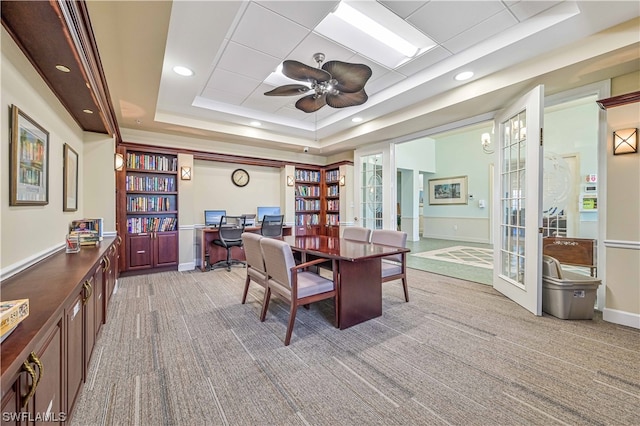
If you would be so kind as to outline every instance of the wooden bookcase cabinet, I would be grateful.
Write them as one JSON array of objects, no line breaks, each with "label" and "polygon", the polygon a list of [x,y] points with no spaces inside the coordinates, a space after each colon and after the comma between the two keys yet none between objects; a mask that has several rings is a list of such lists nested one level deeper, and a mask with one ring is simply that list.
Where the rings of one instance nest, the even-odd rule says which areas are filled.
[{"label": "wooden bookcase cabinet", "polygon": [[160,150],[148,151],[125,146],[118,149],[125,159],[125,171],[117,184],[119,195],[117,199],[118,220],[120,233],[125,235],[124,247],[119,266],[122,272],[157,269],[177,269],[179,245],[178,224],[178,174],[177,155],[173,152]]},{"label": "wooden bookcase cabinet", "polygon": [[295,168],[295,235],[320,235],[339,236],[340,230],[340,170],[338,166],[325,168],[301,167]]}]

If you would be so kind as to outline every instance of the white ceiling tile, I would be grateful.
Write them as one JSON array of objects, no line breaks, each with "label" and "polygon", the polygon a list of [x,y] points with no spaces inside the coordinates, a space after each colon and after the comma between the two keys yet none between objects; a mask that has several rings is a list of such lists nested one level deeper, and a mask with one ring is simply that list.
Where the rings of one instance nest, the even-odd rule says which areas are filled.
[{"label": "white ceiling tile", "polygon": [[466,31],[463,32],[443,43],[443,47],[455,54],[460,52],[501,32],[517,24],[516,20],[509,12],[505,10],[491,17]]},{"label": "white ceiling tile", "polygon": [[242,19],[233,34],[231,40],[278,58],[285,58],[292,49],[309,33],[308,29],[265,8],[252,2],[248,7]]},{"label": "white ceiling tile", "polygon": [[245,97],[243,94],[230,92],[225,91],[216,89],[207,88],[202,92],[202,97],[218,102],[222,102],[228,104],[237,105],[241,105]]},{"label": "white ceiling tile", "polygon": [[340,1],[336,0],[308,1],[258,1],[255,2],[275,12],[284,17],[300,24],[304,26],[308,29],[312,29],[328,14],[336,8]]},{"label": "white ceiling tile", "polygon": [[375,80],[371,81],[366,85],[365,89],[368,95],[372,95],[381,91],[405,79],[405,76],[397,72],[393,71],[389,71],[379,78]]},{"label": "white ceiling tile", "polygon": [[233,93],[246,97],[250,95],[251,93],[261,82],[239,74],[220,69],[216,69],[213,73],[209,81],[203,94],[207,91],[212,90],[218,90],[226,92]]},{"label": "white ceiling tile", "polygon": [[281,61],[279,59],[231,41],[229,42],[218,63],[218,67],[225,70],[239,73],[240,74],[258,80],[264,80],[270,73],[274,71]]},{"label": "white ceiling tile", "polygon": [[522,22],[562,2],[560,1],[521,1],[509,7],[519,21]]},{"label": "white ceiling tile", "polygon": [[312,31],[291,53],[287,59],[293,59],[311,66],[316,66],[313,56],[316,52],[324,53],[326,57],[324,61],[334,60],[347,61],[353,55],[353,51],[346,48],[340,44],[334,42]]},{"label": "white ceiling tile", "polygon": [[252,92],[244,101],[242,105],[249,108],[274,113],[279,109],[288,104],[293,100],[298,98],[287,96],[265,96],[264,93],[272,89],[272,87],[268,85],[262,84]]},{"label": "white ceiling tile", "polygon": [[403,75],[410,76],[419,72],[453,55],[447,50],[442,47],[438,46],[396,69],[396,71],[403,74]]},{"label": "white ceiling tile", "polygon": [[421,7],[429,1],[412,1],[392,0],[390,1],[378,1],[382,4],[397,15],[404,19],[405,19],[415,12]]},{"label": "white ceiling tile", "polygon": [[441,43],[448,40],[454,36],[467,30],[493,15],[505,9],[504,5],[499,1],[494,0],[490,1],[434,1],[430,2],[420,9],[408,19],[409,22],[429,36],[436,42]]}]

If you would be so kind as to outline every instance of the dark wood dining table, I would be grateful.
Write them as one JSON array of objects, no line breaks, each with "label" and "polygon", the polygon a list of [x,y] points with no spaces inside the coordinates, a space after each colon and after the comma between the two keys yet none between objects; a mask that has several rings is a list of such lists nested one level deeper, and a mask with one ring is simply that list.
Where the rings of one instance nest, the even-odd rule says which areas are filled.
[{"label": "dark wood dining table", "polygon": [[307,236],[289,236],[281,237],[291,246],[293,251],[301,254],[304,261],[313,258],[324,258],[333,260],[338,270],[338,284],[339,297],[338,308],[339,328],[344,329],[382,315],[382,277],[381,272],[382,258],[390,255],[409,252],[410,249],[356,241],[334,237],[315,235]]}]

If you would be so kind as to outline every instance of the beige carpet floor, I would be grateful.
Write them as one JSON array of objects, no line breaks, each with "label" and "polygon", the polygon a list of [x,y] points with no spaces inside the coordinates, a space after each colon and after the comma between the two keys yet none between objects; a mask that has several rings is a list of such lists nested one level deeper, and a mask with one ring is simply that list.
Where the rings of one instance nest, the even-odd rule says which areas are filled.
[{"label": "beige carpet floor", "polygon": [[383,316],[342,331],[332,327],[332,302],[319,303],[299,311],[290,347],[283,346],[287,320],[287,306],[274,297],[265,323],[258,320],[263,291],[253,286],[247,304],[240,304],[245,271],[241,267],[230,271],[167,273],[121,278],[92,357],[88,376],[70,423],[74,426],[97,425],[632,425],[640,425],[640,330],[605,323],[597,311],[594,320],[570,321],[547,316],[535,317],[488,286],[409,269],[410,303],[404,303],[399,281],[383,285]]}]

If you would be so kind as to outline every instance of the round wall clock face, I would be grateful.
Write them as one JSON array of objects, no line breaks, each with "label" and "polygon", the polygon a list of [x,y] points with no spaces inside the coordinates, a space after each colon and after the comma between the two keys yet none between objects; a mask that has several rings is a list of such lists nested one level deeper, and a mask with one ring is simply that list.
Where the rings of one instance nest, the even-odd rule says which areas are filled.
[{"label": "round wall clock face", "polygon": [[237,169],[232,172],[232,173],[231,177],[234,184],[239,187],[243,187],[247,185],[248,184],[250,179],[249,174],[246,170],[242,169]]}]

